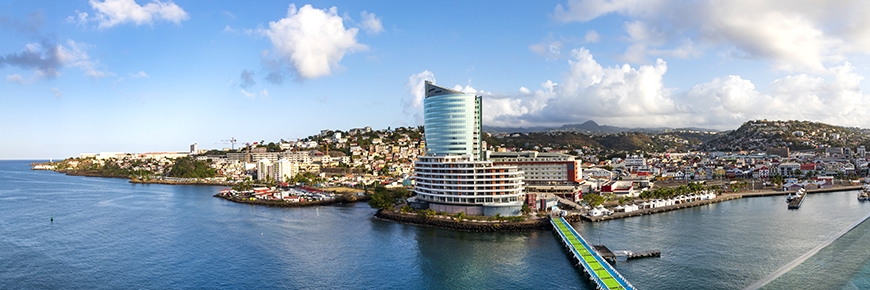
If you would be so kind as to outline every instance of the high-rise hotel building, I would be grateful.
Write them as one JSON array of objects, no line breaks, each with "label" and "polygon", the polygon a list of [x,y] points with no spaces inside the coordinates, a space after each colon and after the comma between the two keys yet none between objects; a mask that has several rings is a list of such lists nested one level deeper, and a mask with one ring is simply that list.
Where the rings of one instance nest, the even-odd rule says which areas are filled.
[{"label": "high-rise hotel building", "polygon": [[470,215],[481,215],[492,216],[498,214],[505,216],[520,215],[524,198],[523,173],[515,166],[494,164],[484,160],[484,149],[482,145],[482,97],[437,86],[427,81],[425,85],[424,120],[426,156],[419,156],[415,164],[415,200],[411,203],[420,208],[429,208],[439,212],[453,213],[464,212]]},{"label": "high-rise hotel building", "polygon": [[425,84],[424,113],[424,124],[427,155],[470,155],[476,160],[483,159],[482,136],[482,97],[437,86],[426,80]]}]

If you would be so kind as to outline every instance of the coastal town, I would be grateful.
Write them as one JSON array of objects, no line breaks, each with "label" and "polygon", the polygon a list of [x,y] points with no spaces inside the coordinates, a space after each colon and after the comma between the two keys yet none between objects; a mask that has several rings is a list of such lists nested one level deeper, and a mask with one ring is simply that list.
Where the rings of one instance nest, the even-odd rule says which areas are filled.
[{"label": "coastal town", "polygon": [[[726,151],[700,151],[705,143],[682,139],[668,132],[652,136],[679,144],[699,144],[693,148],[673,148],[657,152],[616,150],[608,148],[551,144],[528,144],[524,147],[507,147],[510,136],[522,136],[528,133],[484,133],[481,155],[495,166],[515,166],[520,173],[517,197],[503,202],[521,204],[521,210],[499,213],[500,216],[526,215],[561,208],[580,214],[589,220],[599,220],[609,216],[629,216],[633,213],[727,200],[739,196],[774,192],[784,194],[802,189],[809,190],[841,188],[856,189],[868,172],[868,156],[864,145],[846,144],[841,134],[813,131],[789,130],[787,121],[748,121],[743,127],[752,129],[751,133],[778,131],[776,136],[786,135],[801,142],[802,150],[791,150],[794,141],[769,140],[770,146],[761,150],[762,137],[754,136],[752,150]],[[129,178],[136,183],[204,184],[229,186],[215,195],[235,201],[279,206],[368,200],[369,189],[380,187],[414,193],[420,181],[427,182],[425,177],[415,173],[415,166],[426,151],[425,129],[421,126],[374,130],[369,127],[340,130],[323,130],[317,135],[291,141],[238,143],[234,138],[227,140],[231,148],[203,150],[194,144],[185,152],[124,153],[120,152],[84,153],[64,161],[34,164],[32,169],[65,172],[69,174]],[[412,198],[382,208],[412,213],[431,207],[418,207],[421,196],[410,194]],[[455,217],[449,205],[433,211],[432,216]],[[463,213],[472,216],[494,216],[486,212],[463,209]],[[733,138],[734,131],[718,136]],[[833,141],[847,146],[827,146]],[[567,132],[551,131],[549,135],[560,135]],[[603,136],[626,134],[610,133]],[[485,198],[480,203],[492,202]]]}]

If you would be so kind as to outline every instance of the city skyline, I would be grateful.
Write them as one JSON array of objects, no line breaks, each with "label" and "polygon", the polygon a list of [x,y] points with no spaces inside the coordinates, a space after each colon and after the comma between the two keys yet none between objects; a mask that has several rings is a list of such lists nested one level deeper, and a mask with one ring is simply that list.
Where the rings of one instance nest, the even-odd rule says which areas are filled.
[{"label": "city skyline", "polygon": [[43,159],[76,156],[82,152],[121,151],[183,151],[194,142],[202,148],[231,147],[220,141],[234,137],[241,142],[289,140],[316,134],[322,129],[377,128],[423,125],[422,101],[424,81],[483,97],[483,125],[512,127],[550,126],[594,120],[601,124],[629,127],[699,127],[729,130],[750,119],[810,120],[845,126],[870,127],[870,88],[864,76],[870,75],[870,4],[859,1],[831,3],[780,1],[755,2],[615,1],[540,1],[507,5],[500,2],[385,3],[372,1],[236,2],[93,0],[50,3],[15,0],[0,4],[0,74],[3,105],[0,109],[0,159]]}]

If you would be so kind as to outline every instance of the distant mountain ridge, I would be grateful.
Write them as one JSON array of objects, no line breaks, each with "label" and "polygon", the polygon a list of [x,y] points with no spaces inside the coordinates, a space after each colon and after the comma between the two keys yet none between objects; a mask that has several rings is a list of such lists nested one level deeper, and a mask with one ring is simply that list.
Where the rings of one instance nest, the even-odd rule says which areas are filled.
[{"label": "distant mountain ridge", "polygon": [[566,124],[556,128],[543,126],[526,128],[522,127],[505,127],[483,126],[483,131],[491,133],[521,133],[534,132],[557,131],[562,131],[588,133],[594,134],[597,133],[611,133],[632,132],[655,133],[661,133],[676,130],[688,130],[706,132],[721,132],[718,130],[700,128],[669,128],[665,127],[645,128],[629,128],[605,125],[600,125],[591,119],[581,124]]}]

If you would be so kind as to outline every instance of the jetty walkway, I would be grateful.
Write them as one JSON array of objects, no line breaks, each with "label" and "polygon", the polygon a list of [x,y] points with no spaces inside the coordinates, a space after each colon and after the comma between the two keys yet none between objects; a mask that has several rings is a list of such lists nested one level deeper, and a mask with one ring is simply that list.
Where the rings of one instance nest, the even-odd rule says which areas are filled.
[{"label": "jetty walkway", "polygon": [[627,281],[609,264],[573,229],[563,217],[551,217],[550,220],[554,230],[559,234],[566,246],[582,266],[584,270],[597,285],[599,289],[636,289]]}]

